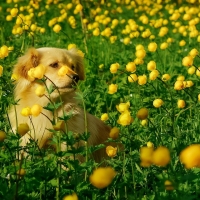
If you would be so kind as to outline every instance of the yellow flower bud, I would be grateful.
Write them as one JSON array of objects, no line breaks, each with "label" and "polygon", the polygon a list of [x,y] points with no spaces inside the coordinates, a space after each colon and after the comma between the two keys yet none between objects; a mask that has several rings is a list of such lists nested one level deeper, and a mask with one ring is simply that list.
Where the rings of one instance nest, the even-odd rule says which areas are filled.
[{"label": "yellow flower bud", "polygon": [[148,49],[150,52],[155,52],[157,48],[157,44],[154,42],[150,43],[149,42]]},{"label": "yellow flower bud", "polygon": [[121,113],[122,113],[128,110],[130,106],[130,102],[125,102],[127,103],[121,103],[118,105],[116,105],[117,110]]},{"label": "yellow flower bud", "polygon": [[115,64],[111,64],[110,69],[110,71],[112,74],[116,73],[119,68],[120,64],[119,66],[119,63],[113,63]]},{"label": "yellow flower bud", "polygon": [[167,81],[171,78],[169,74],[164,74],[162,77],[163,82],[164,81]]},{"label": "yellow flower bud", "polygon": [[199,78],[200,76],[200,66],[196,71],[196,74]]},{"label": "yellow flower bud", "polygon": [[59,24],[55,24],[57,25],[54,25],[53,30],[54,32],[59,33],[61,30],[62,29],[60,25]]},{"label": "yellow flower bud", "polygon": [[132,72],[132,73],[136,71],[136,66],[134,62],[130,62],[126,65],[126,69],[128,72]]},{"label": "yellow flower bud", "polygon": [[38,104],[36,104],[32,106],[30,111],[31,111],[32,116],[37,117],[41,112],[43,108],[41,108],[43,107]]},{"label": "yellow flower bud", "polygon": [[147,65],[147,70],[152,71],[156,69],[156,65],[155,61],[149,61]]},{"label": "yellow flower bud", "polygon": [[18,12],[18,8],[12,8],[10,12],[11,16],[13,17],[17,16]]},{"label": "yellow flower bud", "polygon": [[8,47],[5,45],[3,45],[0,49],[1,57],[3,57],[3,58],[8,56]]},{"label": "yellow flower bud", "polygon": [[105,113],[101,115],[101,120],[104,121],[108,120],[109,118],[108,114],[106,113]]},{"label": "yellow flower bud", "polygon": [[6,138],[6,133],[5,132],[0,130],[0,142],[3,142]]},{"label": "yellow flower bud", "polygon": [[77,4],[75,8],[76,11],[79,12],[83,9],[83,6],[81,4]]},{"label": "yellow flower bud", "polygon": [[158,147],[153,153],[152,160],[153,164],[157,165],[158,166],[164,167],[169,163],[171,158],[170,159],[170,154],[169,150],[165,147],[161,146],[162,147]]},{"label": "yellow flower bud", "polygon": [[188,68],[188,74],[193,75],[195,73],[196,69],[194,66],[192,66]]},{"label": "yellow flower bud", "polygon": [[119,128],[115,127],[114,127],[110,130],[109,137],[113,139],[117,139],[119,135]]},{"label": "yellow flower bud", "polygon": [[182,61],[182,65],[188,67],[192,66],[193,64],[193,58],[191,56],[187,56],[183,58]]},{"label": "yellow flower bud", "polygon": [[17,128],[17,132],[18,132],[20,136],[24,136],[26,133],[30,131],[30,129],[27,123],[21,123],[23,124],[19,124],[19,126]]},{"label": "yellow flower bud", "polygon": [[147,118],[148,116],[148,109],[146,108],[140,108],[142,109],[138,110],[137,114],[136,114],[138,119],[143,120]]},{"label": "yellow flower bud", "polygon": [[187,147],[183,150],[181,151],[180,156],[180,160],[185,166],[185,168],[189,169],[195,167],[200,167],[200,145],[198,144],[193,144]]},{"label": "yellow flower bud", "polygon": [[185,106],[185,101],[183,100],[178,100],[177,104],[178,108],[184,108]]},{"label": "yellow flower bud", "polygon": [[53,129],[57,131],[63,131],[63,132],[67,129],[65,127],[65,123],[62,119],[61,121],[58,121],[54,126],[53,124]]},{"label": "yellow flower bud", "polygon": [[153,102],[153,106],[156,108],[158,108],[162,106],[164,102],[163,101],[162,99],[155,99]]},{"label": "yellow flower bud", "polygon": [[113,168],[109,167],[100,167],[94,170],[92,175],[90,175],[89,179],[91,184],[97,188],[102,189],[108,186],[109,185],[110,185],[116,174],[115,170]]},{"label": "yellow flower bud", "polygon": [[146,119],[142,120],[140,121],[142,122],[140,122],[142,126],[147,126],[148,122],[148,120]]},{"label": "yellow flower bud", "polygon": [[106,148],[106,152],[109,157],[113,157],[116,156],[117,152],[117,147],[107,146]]},{"label": "yellow flower bud", "polygon": [[3,72],[3,68],[0,64],[0,78],[2,76]]},{"label": "yellow flower bud", "polygon": [[68,50],[75,48],[76,48],[76,44],[69,44],[68,46]]},{"label": "yellow flower bud", "polygon": [[162,50],[166,49],[168,47],[168,43],[167,42],[163,42],[162,44],[161,42],[160,49]]},{"label": "yellow flower bud", "polygon": [[131,82],[135,82],[139,79],[138,78],[136,74],[130,74],[130,76],[128,76],[128,81]]},{"label": "yellow flower bud", "polygon": [[153,148],[145,147],[141,147],[140,150],[140,157],[141,163],[139,164],[143,167],[149,167],[152,163],[152,157],[154,149]]},{"label": "yellow flower bud", "polygon": [[129,125],[131,125],[129,124],[133,122],[133,118],[131,116],[129,111],[127,110],[120,115],[118,120],[117,123],[123,126]]},{"label": "yellow flower bud", "polygon": [[168,180],[167,179],[164,183],[165,189],[169,191],[174,190],[174,187],[172,182]]},{"label": "yellow flower bud", "polygon": [[26,107],[22,109],[21,114],[22,115],[26,117],[31,115],[31,108],[30,107]]},{"label": "yellow flower bud", "polygon": [[199,53],[197,49],[193,48],[195,49],[192,49],[189,53],[189,54],[192,58],[196,57]]},{"label": "yellow flower bud", "polygon": [[185,46],[186,44],[185,40],[181,40],[179,43],[179,46]]},{"label": "yellow flower bud", "polygon": [[183,81],[179,80],[175,82],[174,87],[175,90],[182,90],[184,88],[184,84]]},{"label": "yellow flower bud", "polygon": [[72,193],[74,194],[64,196],[62,200],[78,200],[78,195],[77,197],[76,193]]},{"label": "yellow flower bud", "polygon": [[108,89],[108,93],[111,94],[113,94],[117,92],[118,85],[116,84],[110,84]]},{"label": "yellow flower bud", "polygon": [[153,143],[149,141],[148,143],[147,141],[147,147],[149,148],[153,148],[154,146],[154,144]]},{"label": "yellow flower bud", "polygon": [[40,97],[42,97],[44,94],[46,90],[45,86],[42,85],[38,85],[38,86],[35,91],[35,94]]},{"label": "yellow flower bud", "polygon": [[141,49],[137,50],[135,54],[137,58],[142,59],[146,56],[146,51],[144,49]]},{"label": "yellow flower bud", "polygon": [[146,75],[141,75],[143,76],[138,76],[138,84],[141,85],[145,85],[147,83],[147,79]]},{"label": "yellow flower bud", "polygon": [[149,74],[149,78],[150,80],[154,80],[158,77],[159,73],[158,70],[154,70],[150,72],[152,73]]}]

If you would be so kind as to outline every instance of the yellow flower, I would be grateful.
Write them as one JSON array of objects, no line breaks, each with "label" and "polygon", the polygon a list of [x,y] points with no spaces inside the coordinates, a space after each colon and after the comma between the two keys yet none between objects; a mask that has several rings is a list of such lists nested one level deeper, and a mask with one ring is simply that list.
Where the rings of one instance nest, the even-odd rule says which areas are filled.
[{"label": "yellow flower", "polygon": [[200,101],[200,94],[198,94],[198,101]]},{"label": "yellow flower", "polygon": [[31,111],[32,116],[37,117],[41,112],[43,108],[41,108],[43,107],[38,104],[36,104],[32,106],[30,111]]},{"label": "yellow flower", "polygon": [[115,64],[111,64],[110,69],[110,71],[112,74],[116,73],[119,68],[120,64],[119,66],[119,63],[113,63]]},{"label": "yellow flower", "polygon": [[105,113],[101,115],[101,120],[104,121],[108,120],[109,118],[108,114],[106,113]]},{"label": "yellow flower", "polygon": [[158,166],[164,167],[165,166],[169,163],[171,158],[170,157],[170,153],[168,149],[168,148],[161,146],[162,147],[158,147],[153,153],[152,160],[153,164],[157,165]]},{"label": "yellow flower", "polygon": [[35,94],[40,97],[42,97],[44,94],[46,90],[45,86],[42,85],[38,85],[38,86],[35,91]]},{"label": "yellow flower", "polygon": [[141,49],[137,50],[135,54],[137,58],[142,59],[146,56],[146,51],[144,49]]},{"label": "yellow flower", "polygon": [[89,179],[91,184],[97,188],[102,189],[110,185],[112,182],[116,174],[115,170],[113,168],[109,167],[100,167],[94,170],[92,175],[90,175]]},{"label": "yellow flower", "polygon": [[187,56],[183,58],[182,61],[182,65],[188,67],[192,66],[193,64],[193,60],[192,56]]},{"label": "yellow flower", "polygon": [[113,139],[117,139],[119,135],[119,130],[120,132],[119,128],[115,127],[114,127],[110,130],[109,137]]},{"label": "yellow flower", "polygon": [[59,33],[62,28],[61,27],[59,24],[55,24],[57,25],[54,25],[53,30],[54,32]]},{"label": "yellow flower", "polygon": [[81,4],[77,4],[75,8],[76,11],[79,12],[83,9],[83,6]]},{"label": "yellow flower", "polygon": [[16,17],[18,13],[18,8],[12,8],[10,11],[10,13],[12,17]]},{"label": "yellow flower", "polygon": [[123,126],[129,125],[131,125],[129,124],[133,122],[133,118],[131,116],[129,111],[127,110],[120,115],[118,120],[117,123]]},{"label": "yellow flower", "polygon": [[166,49],[168,47],[168,43],[167,42],[163,42],[162,44],[161,42],[160,49],[162,50]]},{"label": "yellow flower", "polygon": [[154,80],[158,77],[159,73],[158,70],[154,70],[150,72],[152,73],[149,74],[149,78],[150,80]]},{"label": "yellow flower", "polygon": [[108,89],[108,93],[111,94],[113,94],[117,92],[118,85],[116,84],[110,84]]},{"label": "yellow flower", "polygon": [[164,81],[167,81],[171,78],[169,74],[164,74],[162,77],[163,82]]},{"label": "yellow flower", "polygon": [[138,110],[137,114],[136,114],[138,119],[143,120],[147,118],[148,116],[148,109],[146,108],[140,108],[142,109]]},{"label": "yellow flower", "polygon": [[163,101],[162,99],[155,99],[153,102],[153,106],[156,108],[158,108],[162,106],[164,102]]},{"label": "yellow flower", "polygon": [[141,163],[139,164],[143,167],[149,167],[152,163],[152,157],[154,149],[153,148],[145,147],[141,147],[140,150],[140,157]]},{"label": "yellow flower", "polygon": [[150,52],[155,52],[157,48],[157,44],[154,42],[150,43],[149,42],[148,49]]},{"label": "yellow flower", "polygon": [[200,167],[200,145],[198,144],[193,144],[187,147],[183,150],[181,151],[180,156],[180,161],[184,164],[187,169],[189,169],[195,167]]},{"label": "yellow flower", "polygon": [[68,50],[75,48],[76,48],[76,44],[69,44],[68,46]]},{"label": "yellow flower", "polygon": [[174,190],[174,187],[172,182],[168,180],[167,179],[164,183],[165,189],[169,191],[172,190]]},{"label": "yellow flower", "polygon": [[199,76],[200,76],[200,67],[198,67],[198,69],[196,71],[196,75]]},{"label": "yellow flower", "polygon": [[0,78],[2,76],[3,72],[3,68],[0,64]]},{"label": "yellow flower", "polygon": [[22,168],[20,169],[16,172],[17,174],[17,175],[21,176],[21,177],[25,175],[26,173],[25,169]]},{"label": "yellow flower", "polygon": [[195,48],[193,49],[189,52],[189,55],[193,57],[193,58],[199,54],[198,50]]},{"label": "yellow flower", "polygon": [[19,126],[17,128],[17,132],[18,132],[20,136],[24,136],[26,133],[30,131],[30,129],[27,123],[21,123],[23,124],[19,124]]},{"label": "yellow flower", "polygon": [[0,142],[3,142],[6,138],[6,133],[4,131],[0,130]]},{"label": "yellow flower", "polygon": [[185,46],[186,43],[185,40],[181,40],[179,43],[179,46]]},{"label": "yellow flower", "polygon": [[46,69],[46,67],[41,64],[40,65],[36,66],[38,67],[32,68],[28,71],[28,75],[30,80],[33,81],[36,79],[34,78],[41,79],[42,79],[45,73]]},{"label": "yellow flower", "polygon": [[118,105],[116,105],[117,110],[121,113],[122,113],[128,110],[130,106],[130,102],[125,102],[127,103],[121,103]]},{"label": "yellow flower", "polygon": [[148,124],[148,120],[146,119],[142,120],[140,121],[142,122],[140,122],[142,126],[146,126]]},{"label": "yellow flower", "polygon": [[72,193],[74,194],[64,196],[62,200],[78,200],[78,195],[77,197],[76,193]]},{"label": "yellow flower", "polygon": [[123,43],[126,45],[130,44],[130,39],[131,38],[127,37],[123,39]]},{"label": "yellow flower", "polygon": [[53,129],[57,131],[63,131],[63,133],[66,129],[66,127],[64,126],[66,126],[64,121],[62,120],[58,121],[54,126],[53,124]]},{"label": "yellow flower", "polygon": [[156,65],[155,61],[149,61],[147,65],[147,70],[152,71],[156,69]]},{"label": "yellow flower", "polygon": [[8,47],[5,45],[3,45],[0,49],[1,58],[2,56],[3,58],[8,56],[9,50],[8,52]]},{"label": "yellow flower", "polygon": [[128,76],[128,81],[131,82],[135,82],[139,79],[138,78],[136,74],[130,74],[130,76]]},{"label": "yellow flower", "polygon": [[69,66],[64,65],[58,70],[57,74],[60,76],[66,76],[66,74],[70,74],[68,73],[73,71],[68,67]]},{"label": "yellow flower", "polygon": [[185,101],[183,100],[178,100],[177,104],[178,108],[184,108],[185,106]]},{"label": "yellow flower", "polygon": [[100,32],[100,29],[99,28],[95,28],[93,31],[93,35],[95,36],[99,36]]},{"label": "yellow flower", "polygon": [[132,72],[132,73],[136,71],[136,66],[134,62],[130,62],[126,65],[126,69],[128,72]]},{"label": "yellow flower", "polygon": [[149,141],[148,143],[147,141],[147,147],[149,148],[153,148],[154,146],[154,144],[153,143]]},{"label": "yellow flower", "polygon": [[193,74],[195,73],[196,69],[194,66],[192,66],[188,68],[188,74],[192,75]]},{"label": "yellow flower", "polygon": [[138,84],[141,85],[145,85],[147,82],[147,76],[145,75],[141,75],[143,76],[138,76]]},{"label": "yellow flower", "polygon": [[26,107],[22,109],[21,114],[22,115],[26,117],[31,115],[31,108],[30,107]]},{"label": "yellow flower", "polygon": [[184,84],[183,81],[179,80],[175,82],[174,87],[175,90],[182,90],[184,88]]},{"label": "yellow flower", "polygon": [[113,157],[116,156],[117,152],[117,147],[107,146],[106,148],[106,152],[109,157]]}]

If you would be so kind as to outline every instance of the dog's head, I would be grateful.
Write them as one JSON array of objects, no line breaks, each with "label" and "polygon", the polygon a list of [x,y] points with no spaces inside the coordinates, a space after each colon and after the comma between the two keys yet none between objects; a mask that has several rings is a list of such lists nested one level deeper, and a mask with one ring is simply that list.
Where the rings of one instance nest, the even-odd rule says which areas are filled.
[{"label": "dog's head", "polygon": [[[52,81],[60,90],[63,90],[70,91],[76,83],[80,80],[84,80],[84,73],[83,60],[76,49],[66,50],[65,49],[53,48],[43,47],[45,48],[40,48],[38,49],[32,48],[28,50],[26,54],[19,58],[17,64],[15,65],[13,73],[17,75],[18,79],[18,84],[20,81],[24,83],[25,84],[21,87],[27,87],[24,85],[29,85],[34,80],[31,80],[28,73],[30,69],[35,68],[39,65],[41,65],[45,67],[45,76],[48,79],[47,84],[51,85]],[[70,69],[66,75],[59,76],[58,72],[63,66],[67,66]]]}]

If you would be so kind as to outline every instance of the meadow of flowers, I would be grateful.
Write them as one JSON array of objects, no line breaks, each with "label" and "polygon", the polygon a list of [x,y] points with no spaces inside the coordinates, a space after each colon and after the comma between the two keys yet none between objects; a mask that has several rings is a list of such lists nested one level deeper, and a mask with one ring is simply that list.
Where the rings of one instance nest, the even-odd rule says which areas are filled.
[{"label": "meadow of flowers", "polygon": [[[200,0],[109,0],[74,0],[70,1],[54,0],[6,0],[0,6],[0,149],[0,200],[22,199],[105,200],[139,199],[137,200],[170,199],[194,200],[200,198],[200,77],[200,58],[199,54],[200,40]],[[26,124],[19,124],[16,132],[12,132],[7,117],[9,106],[17,104],[13,97],[13,81],[17,79],[16,74],[12,74],[12,69],[18,57],[24,54],[28,48],[33,47],[37,48],[45,46],[69,49],[75,47],[84,58],[86,73],[86,80],[79,83],[77,95],[82,101],[87,111],[98,117],[107,124],[112,127],[108,141],[120,144],[121,148],[106,146],[106,152],[108,156],[103,165],[86,156],[88,152],[92,152],[103,146],[74,148],[76,141],[82,139],[87,143],[87,132],[81,139],[71,133],[66,133],[65,137],[60,135],[62,123],[57,123],[54,128],[55,137],[51,140],[58,146],[61,140],[66,141],[72,146],[65,152],[35,148],[36,144],[34,140],[28,145],[29,155],[20,158],[15,156],[22,150],[19,144],[22,136],[29,133],[30,127]],[[22,115],[32,115],[36,117],[45,109],[38,105],[30,110],[24,109]],[[75,156],[80,154],[87,157],[84,163],[79,163]],[[43,88],[39,88],[35,95],[43,95]]]}]

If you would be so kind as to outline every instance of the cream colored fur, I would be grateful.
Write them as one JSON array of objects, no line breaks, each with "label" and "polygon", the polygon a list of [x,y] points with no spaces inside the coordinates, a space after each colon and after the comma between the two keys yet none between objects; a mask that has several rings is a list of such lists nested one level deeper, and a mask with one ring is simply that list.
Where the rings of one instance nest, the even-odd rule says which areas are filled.
[{"label": "cream colored fur", "polygon": [[[49,101],[45,96],[39,97],[34,93],[39,83],[36,81],[30,81],[27,73],[30,68],[35,67],[42,63],[47,68],[45,76],[49,78],[51,81],[47,81],[48,88],[53,82],[59,89],[63,103],[64,110],[67,112],[72,112],[73,116],[67,123],[68,130],[81,134],[86,130],[84,114],[83,110],[78,105],[75,98],[75,90],[72,86],[73,82],[72,78],[68,76],[58,76],[57,71],[61,66],[66,65],[72,68],[78,75],[80,80],[84,80],[84,70],[82,58],[78,54],[76,49],[68,50],[56,48],[45,48],[36,49],[32,48],[23,56],[19,58],[17,63],[14,68],[13,73],[17,74],[19,77],[15,84],[15,99],[20,101],[16,107],[18,124],[24,123],[28,123],[31,128],[31,137],[38,142],[40,148],[44,147],[50,138],[52,138],[52,133],[46,129],[52,129],[52,124],[45,116],[41,114],[37,117],[32,117],[32,123],[30,122],[29,117],[23,117],[20,113],[23,108],[28,106],[30,107],[36,104],[43,106],[47,105]],[[88,141],[89,146],[103,143],[108,139],[110,128],[97,118],[87,112],[87,128],[91,135]],[[14,107],[11,107],[9,114],[9,118],[13,131],[16,132],[16,117]],[[94,153],[95,160],[99,161],[106,156],[105,148]],[[29,142],[29,137],[27,133],[22,139],[21,145],[24,146]],[[59,93],[55,90],[51,95],[51,99],[55,101],[59,99]],[[52,113],[44,109],[41,111],[52,120],[53,118]],[[62,116],[63,113],[61,107],[57,111],[57,116]],[[58,67],[54,68],[50,66],[53,63],[58,63]],[[32,125],[33,122],[34,128]]]}]

